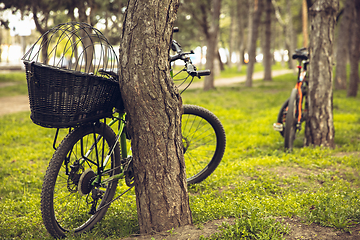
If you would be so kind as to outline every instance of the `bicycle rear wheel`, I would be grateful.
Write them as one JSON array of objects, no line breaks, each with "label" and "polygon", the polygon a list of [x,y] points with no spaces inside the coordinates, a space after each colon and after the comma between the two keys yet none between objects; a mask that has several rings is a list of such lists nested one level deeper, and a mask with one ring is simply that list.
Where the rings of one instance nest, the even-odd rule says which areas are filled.
[{"label": "bicycle rear wheel", "polygon": [[296,136],[297,126],[297,112],[298,94],[298,90],[294,88],[291,93],[289,100],[288,109],[286,117],[286,123],[284,137],[285,138],[284,143],[285,150],[291,152],[293,148],[293,144]]},{"label": "bicycle rear wheel", "polygon": [[213,113],[206,109],[195,105],[183,105],[184,112],[182,118],[182,133],[184,153],[187,180],[188,184],[193,184],[201,182],[209,176],[218,166],[224,154],[225,150],[226,140],[225,131],[220,121]]},{"label": "bicycle rear wheel", "polygon": [[[78,128],[69,133],[56,150],[49,164],[44,180],[41,196],[41,208],[44,225],[50,234],[56,238],[64,237],[68,232],[73,233],[81,233],[90,229],[104,216],[109,206],[107,203],[111,201],[114,196],[117,184],[117,181],[110,180],[109,178],[120,171],[120,150],[119,145],[116,141],[116,136],[109,126],[103,123],[96,123],[98,124],[85,125]],[[110,156],[108,163],[102,167],[101,163],[110,151],[113,146],[115,146],[114,150]],[[101,176],[102,181],[109,179],[107,184],[93,184],[94,179]]]}]

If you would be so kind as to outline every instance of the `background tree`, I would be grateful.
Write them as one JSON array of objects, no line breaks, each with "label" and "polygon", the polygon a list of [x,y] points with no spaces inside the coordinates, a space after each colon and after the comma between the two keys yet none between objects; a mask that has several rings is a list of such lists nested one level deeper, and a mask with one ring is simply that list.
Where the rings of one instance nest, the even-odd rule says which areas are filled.
[{"label": "background tree", "polygon": [[309,39],[308,32],[308,5],[306,0],[302,0],[302,27],[303,43],[303,47],[307,48],[308,46],[308,37]]},{"label": "background tree", "polygon": [[[214,70],[214,61],[215,59],[218,55],[218,45],[219,25],[219,21],[221,5],[221,0],[212,0],[212,7],[210,23],[209,28],[208,26],[206,37],[207,35],[207,47],[206,60],[206,64],[205,68],[208,69],[213,72]],[[204,86],[204,90],[209,90],[214,88],[214,74],[205,77]]]},{"label": "background tree", "polygon": [[[291,56],[294,52],[294,50],[297,46],[297,35],[302,32],[302,22],[301,24],[302,17],[300,17],[302,5],[302,1],[280,0],[272,0],[272,3],[275,9],[275,14],[277,21],[281,27],[282,33],[278,35],[281,37],[280,42],[282,45],[278,46],[278,48],[284,48],[287,52],[289,57],[288,62],[288,67],[293,70],[295,66],[294,60],[292,60]],[[300,15],[297,18],[292,16],[296,14]],[[298,28],[295,28],[294,25],[299,26]],[[308,7],[312,5],[308,5]]]},{"label": "background tree", "polygon": [[265,0],[265,17],[264,26],[265,36],[263,49],[264,73],[264,80],[267,81],[272,81],[271,68],[273,61],[273,55],[271,51],[271,24],[273,9],[271,0]]},{"label": "background tree", "polygon": [[121,40],[119,73],[120,79],[120,87],[129,119],[129,131],[131,138],[135,179],[135,185],[138,219],[141,233],[149,233],[167,230],[175,227],[192,223],[185,174],[185,165],[183,155],[181,132],[181,120],[182,104],[180,95],[176,89],[170,76],[168,60],[172,31],[178,5],[178,1],[162,0],[151,1],[147,0],[141,1],[129,0],[126,11]]},{"label": "background tree", "polygon": [[249,62],[247,68],[246,86],[251,88],[252,84],[252,76],[254,68],[254,65],[256,61],[256,48],[258,36],[258,28],[260,24],[261,12],[262,14],[263,6],[263,0],[255,0],[252,6],[253,11],[251,10],[250,14],[252,15],[251,20],[248,21],[251,22],[251,27],[249,27],[250,32],[249,35],[248,51],[249,57]]},{"label": "background tree", "polygon": [[339,25],[338,36],[342,36],[337,38],[336,64],[335,84],[334,85],[335,89],[346,89],[347,85],[347,79],[346,66],[348,63],[349,49],[350,43],[349,36],[351,29],[353,18],[354,0],[346,0],[345,7],[344,7],[342,15],[340,19]]},{"label": "background tree", "polygon": [[[181,4],[180,8],[187,13],[194,21],[194,25],[201,30],[202,35],[205,36],[206,49],[206,64],[205,68],[214,71],[214,60],[218,55],[219,26],[219,21],[221,6],[221,0],[212,0],[210,4],[208,0],[202,0],[196,1],[186,0]],[[204,90],[208,90],[214,88],[214,74],[205,77]],[[194,27],[193,25],[190,27]]]},{"label": "background tree", "polygon": [[309,145],[330,147],[334,147],[334,140],[333,109],[333,105],[332,101],[333,95],[332,91],[333,77],[333,53],[334,31],[336,15],[339,3],[338,0],[317,0],[309,10],[311,25],[309,54],[310,52],[310,74],[308,100],[309,106],[308,116],[306,120],[305,139],[305,145]]},{"label": "background tree", "polygon": [[354,97],[357,95],[359,80],[359,69],[360,47],[360,0],[354,0],[352,3],[353,8],[351,9],[353,12],[352,14],[353,18],[350,29],[351,29],[350,36],[349,54],[350,66],[349,87],[348,86],[347,96],[350,97]]},{"label": "background tree", "polygon": [[237,32],[237,42],[236,47],[237,45],[237,51],[239,55],[237,70],[240,72],[244,63],[245,47],[246,42],[245,39],[245,28],[247,16],[247,4],[246,6],[247,1],[245,0],[237,0],[236,2],[236,6]]}]

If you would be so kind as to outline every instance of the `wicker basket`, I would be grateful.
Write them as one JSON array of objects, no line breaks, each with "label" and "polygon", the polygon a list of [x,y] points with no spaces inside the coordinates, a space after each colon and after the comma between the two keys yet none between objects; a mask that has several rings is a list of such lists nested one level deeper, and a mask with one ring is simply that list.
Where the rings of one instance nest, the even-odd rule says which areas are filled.
[{"label": "wicker basket", "polygon": [[[86,24],[80,23],[67,23],[65,24],[60,24],[43,35],[38,40],[23,57],[24,65],[25,63],[31,114],[31,118],[34,123],[44,127],[59,128],[73,127],[80,124],[111,116],[114,107],[123,111],[123,104],[120,93],[118,79],[101,74],[99,70],[101,68],[115,72],[117,67],[117,58],[112,48],[103,35],[97,30]],[[47,58],[39,60],[43,48],[47,48]],[[64,67],[64,59],[68,58],[73,59]],[[100,44],[101,50],[95,52],[95,46]],[[90,44],[84,39],[91,39]],[[60,44],[62,51],[59,55]],[[54,59],[50,64],[49,59]],[[77,47],[77,51],[73,50]],[[76,53],[77,57],[73,57]]]},{"label": "wicker basket", "polygon": [[111,116],[114,107],[123,108],[118,82],[97,76],[78,72],[74,72],[34,62],[24,62],[26,67],[26,74],[28,86],[29,98],[31,113],[31,118],[34,123],[44,127],[63,128],[75,126],[79,124],[97,120],[98,119]]}]

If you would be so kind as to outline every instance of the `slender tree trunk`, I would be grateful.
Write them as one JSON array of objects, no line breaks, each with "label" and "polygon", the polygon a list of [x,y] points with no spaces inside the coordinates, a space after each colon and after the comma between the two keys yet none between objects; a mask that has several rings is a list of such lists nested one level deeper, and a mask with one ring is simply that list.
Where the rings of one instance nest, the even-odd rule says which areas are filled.
[{"label": "slender tree trunk", "polygon": [[236,5],[236,9],[237,9],[236,13],[237,25],[237,41],[238,39],[237,46],[238,50],[237,50],[239,53],[239,61],[237,67],[238,71],[241,71],[243,63],[244,63],[244,34],[245,36],[243,19],[244,11],[243,12],[244,7],[243,5],[244,5],[242,0],[237,0]]},{"label": "slender tree trunk", "polygon": [[336,66],[335,85],[334,84],[335,89],[346,89],[347,85],[347,75],[346,66],[348,62],[349,47],[349,43],[350,26],[351,28],[353,18],[354,0],[347,0],[345,4],[343,15],[340,21],[337,42],[336,62]]},{"label": "slender tree trunk", "polygon": [[[206,69],[213,71],[214,67],[214,60],[217,56],[217,52],[218,48],[217,47],[218,40],[219,26],[219,21],[221,5],[221,0],[212,0],[213,11],[212,12],[211,25],[209,30],[208,31],[208,36],[206,60]],[[210,74],[210,75],[205,77],[204,86],[204,91],[209,90],[214,88],[214,74]]]},{"label": "slender tree trunk", "polygon": [[272,4],[271,0],[266,0],[266,12],[264,28],[265,28],[264,51],[264,80],[267,81],[271,81],[272,79],[271,68],[273,60],[273,56],[271,52],[271,29],[272,9]]},{"label": "slender tree trunk", "polygon": [[295,41],[295,37],[294,39],[295,34],[293,26],[293,21],[291,9],[291,0],[287,0],[286,8],[287,12],[287,22],[286,33],[288,45],[288,54],[289,56],[288,65],[290,69],[294,69],[295,72],[296,61],[292,59],[292,55],[295,51],[294,52]]},{"label": "slender tree trunk", "polygon": [[181,98],[170,77],[168,60],[172,31],[178,6],[178,1],[164,0],[146,0],[142,1],[130,0],[128,2],[121,39],[119,76],[120,80],[120,87],[128,116],[133,156],[135,187],[138,218],[141,233],[147,233],[163,231],[175,227],[192,223],[191,212],[189,206],[182,145],[181,130],[181,117],[182,105]]},{"label": "slender tree trunk", "polygon": [[354,7],[352,8],[353,14],[353,19],[351,25],[350,42],[351,40],[350,47],[350,52],[349,56],[350,64],[350,68],[349,87],[347,92],[347,96],[349,97],[353,97],[357,96],[358,87],[359,81],[359,68],[360,46],[360,0],[353,0],[353,5]]},{"label": "slender tree trunk", "polygon": [[235,16],[236,9],[235,6],[236,2],[234,3],[230,3],[232,4],[230,7],[230,17],[231,19],[229,33],[229,52],[227,64],[230,69],[232,66],[232,56],[234,49],[234,42],[235,42],[234,38],[236,17]]},{"label": "slender tree trunk", "polygon": [[[34,6],[33,9],[32,9],[34,22],[36,26],[36,28],[40,33],[41,35],[45,34],[48,29],[48,22],[49,14],[45,14],[44,13],[43,18],[41,21],[38,17],[38,10],[36,6]],[[47,64],[49,60],[48,57],[48,36],[44,35],[42,39],[41,59],[44,64]],[[42,22],[44,25],[44,26],[41,24]]]},{"label": "slender tree trunk", "polygon": [[334,31],[336,15],[339,4],[338,0],[319,0],[314,3],[309,12],[311,21],[310,42],[310,77],[309,82],[308,105],[309,107],[308,116],[306,120],[305,139],[305,145],[309,145],[331,147],[335,147],[334,138],[335,132],[333,122],[333,95],[332,91],[333,77],[333,53]]},{"label": "slender tree trunk", "polygon": [[308,7],[307,2],[306,0],[302,0],[302,25],[303,43],[303,47],[307,48],[308,46],[308,37],[309,39],[308,32]]},{"label": "slender tree trunk", "polygon": [[252,28],[248,30],[250,30],[249,53],[249,62],[247,68],[247,74],[246,81],[245,85],[248,87],[252,87],[252,78],[254,67],[256,61],[255,56],[256,58],[256,44],[258,36],[258,29],[260,22],[261,15],[263,6],[263,0],[255,0],[254,3],[253,7],[254,7],[252,22]]}]

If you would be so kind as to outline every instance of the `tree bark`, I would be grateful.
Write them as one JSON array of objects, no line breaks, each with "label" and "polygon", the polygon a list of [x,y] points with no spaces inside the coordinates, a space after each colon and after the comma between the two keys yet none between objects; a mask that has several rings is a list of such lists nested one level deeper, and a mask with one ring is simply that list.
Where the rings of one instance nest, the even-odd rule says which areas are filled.
[{"label": "tree bark", "polygon": [[287,41],[288,47],[287,45],[289,59],[288,62],[289,69],[293,69],[295,72],[296,61],[292,59],[292,55],[295,51],[294,52],[295,46],[295,40],[294,36],[296,36],[293,25],[293,19],[291,9],[291,1],[289,0],[287,0],[286,8],[287,14],[287,18],[286,35]]},{"label": "tree bark", "polygon": [[266,14],[264,27],[265,29],[264,50],[264,60],[263,58],[264,64],[264,80],[267,81],[271,81],[272,79],[271,68],[273,60],[273,56],[271,52],[271,21],[273,9],[272,8],[272,4],[271,0],[266,0]]},{"label": "tree bark", "polygon": [[260,19],[262,11],[263,4],[263,0],[256,0],[254,1],[253,10],[252,25],[251,29],[249,29],[250,33],[249,50],[248,55],[249,53],[249,62],[247,68],[247,75],[245,85],[248,87],[252,87],[252,78],[254,67],[256,61],[255,56],[256,58],[256,44],[258,36],[258,28],[260,23]]},{"label": "tree bark", "polygon": [[[207,43],[206,64],[206,69],[213,71],[214,67],[214,60],[217,56],[218,47],[217,46],[218,42],[219,26],[219,21],[221,5],[221,0],[212,0],[212,13],[210,27],[207,32]],[[204,90],[206,91],[214,88],[214,74],[210,74],[210,75],[205,77],[204,84]]]},{"label": "tree bark", "polygon": [[229,38],[229,50],[227,64],[230,69],[232,66],[232,56],[234,49],[234,37],[235,29],[236,23],[235,25],[236,19],[235,14],[236,10],[235,6],[236,2],[232,2],[230,8],[230,19]]},{"label": "tree bark", "polygon": [[237,47],[239,54],[239,61],[237,67],[238,71],[240,72],[242,68],[242,66],[244,62],[244,49],[245,51],[244,42],[244,34],[245,36],[244,27],[244,23],[243,16],[245,13],[244,8],[243,4],[244,6],[243,0],[237,0],[236,5],[236,9],[237,9],[236,13],[237,25],[237,38],[238,42],[237,43]]},{"label": "tree bark", "polygon": [[344,11],[343,15],[340,21],[339,31],[337,41],[336,64],[336,68],[335,83],[334,85],[335,89],[346,89],[347,85],[347,75],[346,66],[348,62],[349,46],[349,40],[350,28],[352,21],[353,9],[354,7],[353,0],[347,0],[345,4]]},{"label": "tree bark", "polygon": [[360,0],[356,0],[352,3],[354,8],[350,9],[353,11],[353,18],[351,22],[350,44],[349,53],[350,66],[349,87],[347,92],[347,96],[349,97],[353,97],[357,96],[358,87],[359,81],[359,68],[360,46],[360,10]]},{"label": "tree bark", "polygon": [[[38,17],[38,9],[35,5],[32,9],[34,22],[37,30],[39,31],[41,35],[45,34],[48,29],[48,24],[49,14],[43,14],[43,18],[41,21]],[[43,47],[42,46],[41,53],[41,60],[44,64],[48,64],[49,59],[48,58],[48,36],[46,35],[44,35],[41,43]]]},{"label": "tree bark", "polygon": [[308,46],[308,37],[309,39],[308,32],[308,7],[307,2],[306,0],[302,0],[302,25],[303,43],[303,47],[307,48]]},{"label": "tree bark", "polygon": [[310,73],[308,97],[308,108],[309,106],[308,116],[306,120],[305,139],[305,145],[309,145],[330,147],[334,147],[334,138],[335,132],[333,122],[333,94],[332,90],[333,78],[333,71],[332,67],[333,59],[333,51],[334,31],[336,15],[339,5],[338,0],[317,0],[310,9],[309,13],[311,20],[310,43],[309,52],[310,50]]},{"label": "tree bark", "polygon": [[145,1],[129,0],[128,3],[121,37],[119,74],[120,78],[120,88],[128,118],[133,158],[136,200],[140,233],[146,233],[157,232],[192,223],[191,212],[189,206],[182,145],[181,130],[181,119],[182,103],[181,98],[170,77],[168,60],[172,31],[178,6],[178,1],[165,0]]}]

